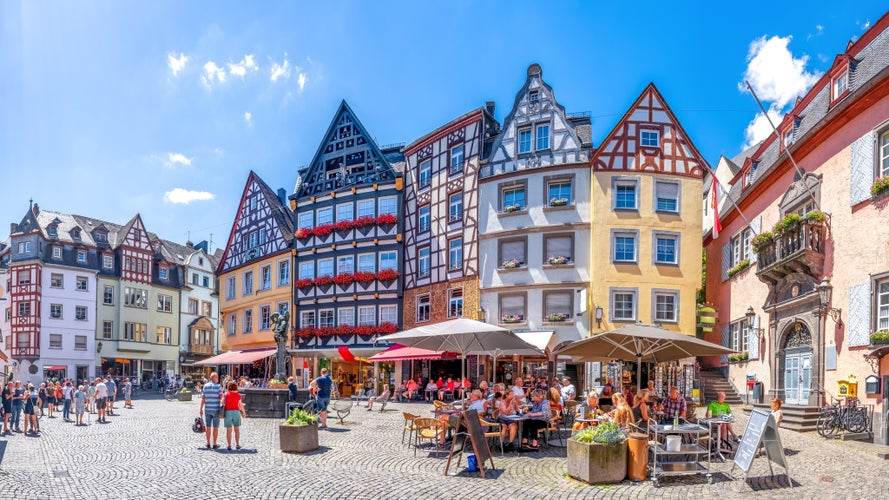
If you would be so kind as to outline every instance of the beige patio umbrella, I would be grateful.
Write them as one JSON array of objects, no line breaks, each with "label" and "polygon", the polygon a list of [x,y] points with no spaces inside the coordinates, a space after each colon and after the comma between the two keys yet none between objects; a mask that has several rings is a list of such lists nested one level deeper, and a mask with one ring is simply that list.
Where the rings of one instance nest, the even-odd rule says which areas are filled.
[{"label": "beige patio umbrella", "polygon": [[[603,361],[615,359],[626,361],[647,362],[665,362],[689,357],[731,354],[735,350],[690,336],[658,327],[644,324],[635,324],[622,327],[573,342],[557,350],[556,354],[570,356],[576,361]],[[637,387],[641,387],[641,370],[637,370]]]},{"label": "beige patio umbrella", "polygon": [[539,352],[535,347],[527,343],[514,333],[502,327],[466,318],[459,318],[428,325],[421,326],[408,330],[381,337],[380,340],[396,343],[411,347],[417,347],[434,351],[444,351],[460,353],[462,358],[461,365],[461,378],[465,380],[465,359],[467,354],[480,352],[485,353],[495,352],[498,348],[503,352],[510,352],[516,350],[526,350]]}]

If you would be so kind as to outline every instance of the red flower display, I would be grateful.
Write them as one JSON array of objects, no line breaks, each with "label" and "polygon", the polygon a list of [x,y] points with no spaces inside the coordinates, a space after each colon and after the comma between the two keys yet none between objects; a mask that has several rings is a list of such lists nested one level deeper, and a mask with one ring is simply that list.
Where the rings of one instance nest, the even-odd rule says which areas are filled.
[{"label": "red flower display", "polygon": [[315,278],[314,277],[313,284],[319,286],[323,286],[328,285],[332,283],[332,279],[331,276],[327,275],[323,275]]},{"label": "red flower display", "polygon": [[301,328],[297,330],[296,334],[299,338],[320,337],[340,335],[371,335],[390,334],[397,331],[397,325],[385,322],[374,326],[366,325],[354,326],[350,325],[328,326],[317,328],[310,326]]},{"label": "red flower display", "polygon": [[296,331],[296,335],[300,338],[308,338],[315,335],[315,328],[311,326],[301,328]]},{"label": "red flower display", "polygon": [[332,231],[333,226],[325,224],[325,225],[316,226],[312,231],[315,236],[322,237],[329,235]]},{"label": "red flower display", "polygon": [[354,280],[354,276],[349,273],[343,273],[337,275],[333,277],[333,282],[339,285],[348,285],[352,284]]},{"label": "red flower display", "polygon": [[312,286],[313,284],[311,279],[300,279],[295,282],[295,287],[299,289],[302,289],[307,288]]},{"label": "red flower display", "polygon": [[395,215],[388,213],[387,214],[383,214],[377,217],[376,221],[378,225],[394,224],[398,221]]},{"label": "red flower display", "polygon": [[352,221],[343,220],[343,221],[336,222],[333,226],[335,230],[344,232],[352,229],[353,225]]},{"label": "red flower display", "polygon": [[375,278],[374,274],[370,272],[364,272],[360,271],[353,274],[352,277],[356,282],[363,283],[367,283],[372,282]]},{"label": "red flower display", "polygon": [[400,276],[399,272],[393,269],[383,269],[376,274],[376,278],[381,281],[388,281],[396,279]]},{"label": "red flower display", "polygon": [[376,224],[376,219],[371,216],[364,216],[359,218],[352,221],[352,227],[358,228],[370,226]]},{"label": "red flower display", "polygon": [[395,333],[398,328],[396,324],[385,322],[372,328],[374,334],[388,334]]}]

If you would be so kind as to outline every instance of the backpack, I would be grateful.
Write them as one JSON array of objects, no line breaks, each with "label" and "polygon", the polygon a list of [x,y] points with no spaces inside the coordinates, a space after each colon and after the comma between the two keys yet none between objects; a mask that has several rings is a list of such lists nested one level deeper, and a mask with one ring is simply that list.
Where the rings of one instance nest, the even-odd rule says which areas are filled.
[{"label": "backpack", "polygon": [[197,433],[201,433],[205,431],[205,427],[203,421],[201,417],[197,417],[194,421],[192,428],[193,432]]}]

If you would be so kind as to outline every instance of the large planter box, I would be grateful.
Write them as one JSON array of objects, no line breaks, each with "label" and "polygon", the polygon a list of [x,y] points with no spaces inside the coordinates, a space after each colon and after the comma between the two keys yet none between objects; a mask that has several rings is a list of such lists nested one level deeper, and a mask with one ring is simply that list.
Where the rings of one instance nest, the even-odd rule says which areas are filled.
[{"label": "large planter box", "polygon": [[193,392],[179,392],[178,395],[178,401],[192,401]]},{"label": "large planter box", "polygon": [[286,418],[285,411],[285,403],[288,401],[289,393],[288,389],[246,388],[240,389],[248,418],[275,418],[282,419]]},{"label": "large planter box", "polygon": [[627,443],[625,442],[616,445],[588,444],[569,439],[567,449],[568,471],[569,477],[592,484],[611,483],[621,482],[627,475]]},{"label": "large planter box", "polygon": [[319,448],[318,435],[318,426],[313,424],[299,426],[279,424],[279,440],[281,452],[305,453]]}]

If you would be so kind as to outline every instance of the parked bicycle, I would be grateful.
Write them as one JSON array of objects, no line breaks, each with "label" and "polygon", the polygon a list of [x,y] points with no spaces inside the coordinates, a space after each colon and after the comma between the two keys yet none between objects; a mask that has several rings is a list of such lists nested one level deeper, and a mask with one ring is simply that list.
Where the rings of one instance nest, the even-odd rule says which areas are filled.
[{"label": "parked bicycle", "polygon": [[831,438],[844,431],[858,433],[866,431],[870,427],[868,407],[858,406],[859,402],[857,398],[848,398],[845,400],[835,400],[831,405],[825,405],[816,423],[816,429],[821,436],[827,438]]},{"label": "parked bicycle", "polygon": [[167,401],[178,401],[178,396],[180,389],[174,387],[170,387],[164,390],[164,396]]}]

